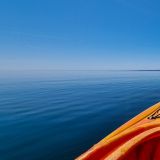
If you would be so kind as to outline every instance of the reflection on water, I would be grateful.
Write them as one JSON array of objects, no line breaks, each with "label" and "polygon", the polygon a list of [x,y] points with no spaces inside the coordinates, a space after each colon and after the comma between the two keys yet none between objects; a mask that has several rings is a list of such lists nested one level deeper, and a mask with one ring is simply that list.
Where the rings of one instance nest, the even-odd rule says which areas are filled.
[{"label": "reflection on water", "polygon": [[5,160],[37,160],[41,159],[54,160],[69,160],[74,158],[96,143],[120,125],[141,111],[160,100],[160,72],[114,71],[53,71],[35,71],[31,72],[6,72],[0,73],[0,143],[0,159]]}]

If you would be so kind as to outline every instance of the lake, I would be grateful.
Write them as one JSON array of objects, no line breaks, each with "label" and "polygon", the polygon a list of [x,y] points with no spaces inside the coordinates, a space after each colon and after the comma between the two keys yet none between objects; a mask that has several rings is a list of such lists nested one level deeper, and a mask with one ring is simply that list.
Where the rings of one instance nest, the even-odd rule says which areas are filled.
[{"label": "lake", "polygon": [[152,105],[160,101],[160,72],[156,71],[11,71],[1,72],[0,73],[0,143],[0,160],[71,160],[78,156],[88,149],[119,126],[140,112]]}]

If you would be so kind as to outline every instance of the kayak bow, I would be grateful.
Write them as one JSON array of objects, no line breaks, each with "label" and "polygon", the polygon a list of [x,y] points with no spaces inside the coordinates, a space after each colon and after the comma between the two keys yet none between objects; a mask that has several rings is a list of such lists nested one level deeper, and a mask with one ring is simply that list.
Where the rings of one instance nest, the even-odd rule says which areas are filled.
[{"label": "kayak bow", "polygon": [[86,152],[77,158],[76,160],[159,160],[160,158],[160,103],[158,103],[144,111],[114,131],[99,142]]}]

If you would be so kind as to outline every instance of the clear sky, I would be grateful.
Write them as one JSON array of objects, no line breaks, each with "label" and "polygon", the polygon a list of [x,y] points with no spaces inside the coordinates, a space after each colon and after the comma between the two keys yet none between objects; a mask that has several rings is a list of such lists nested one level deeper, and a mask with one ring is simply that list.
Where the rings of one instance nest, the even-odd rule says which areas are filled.
[{"label": "clear sky", "polygon": [[0,69],[70,69],[87,69],[160,69],[160,2],[155,0],[13,0],[0,0]]}]

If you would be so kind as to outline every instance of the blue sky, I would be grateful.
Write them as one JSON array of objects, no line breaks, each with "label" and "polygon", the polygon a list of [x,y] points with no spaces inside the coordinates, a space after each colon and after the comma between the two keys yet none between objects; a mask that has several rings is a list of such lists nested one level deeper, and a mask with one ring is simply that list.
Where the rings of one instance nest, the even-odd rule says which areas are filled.
[{"label": "blue sky", "polygon": [[160,69],[160,20],[160,9],[159,11],[160,2],[153,0],[92,0],[13,0],[1,0],[0,5],[0,69],[72,69],[84,70],[93,69]]}]

